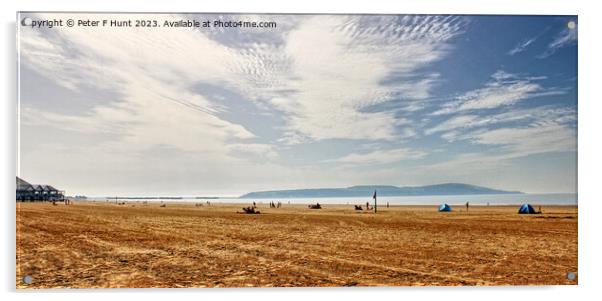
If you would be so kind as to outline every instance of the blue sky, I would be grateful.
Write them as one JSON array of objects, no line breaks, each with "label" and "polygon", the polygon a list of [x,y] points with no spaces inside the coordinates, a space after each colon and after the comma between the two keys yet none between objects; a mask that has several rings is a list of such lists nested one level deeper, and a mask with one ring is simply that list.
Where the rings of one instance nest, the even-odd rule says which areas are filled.
[{"label": "blue sky", "polygon": [[[158,28],[153,30],[128,28],[100,29],[63,28],[43,29],[21,28],[19,34],[20,70],[20,175],[31,182],[50,183],[67,190],[69,194],[108,195],[235,195],[257,190],[320,187],[343,187],[362,184],[421,185],[449,182],[460,182],[526,192],[575,192],[577,147],[577,18],[573,16],[482,16],[350,15],[144,15],[158,20],[203,19],[277,21],[277,29],[188,29]],[[113,19],[137,17],[129,15],[59,14],[62,18]],[[54,18],[58,15],[29,14],[32,19]]]}]

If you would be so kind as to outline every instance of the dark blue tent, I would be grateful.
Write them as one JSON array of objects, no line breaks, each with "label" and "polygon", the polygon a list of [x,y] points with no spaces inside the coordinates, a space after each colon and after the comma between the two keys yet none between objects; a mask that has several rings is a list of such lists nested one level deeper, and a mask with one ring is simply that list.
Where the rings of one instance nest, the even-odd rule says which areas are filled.
[{"label": "dark blue tent", "polygon": [[530,204],[523,204],[520,208],[518,212],[520,214],[533,214],[537,213],[534,209]]},{"label": "dark blue tent", "polygon": [[438,211],[441,212],[450,212],[452,211],[451,207],[447,204],[442,204],[441,206],[440,204]]}]

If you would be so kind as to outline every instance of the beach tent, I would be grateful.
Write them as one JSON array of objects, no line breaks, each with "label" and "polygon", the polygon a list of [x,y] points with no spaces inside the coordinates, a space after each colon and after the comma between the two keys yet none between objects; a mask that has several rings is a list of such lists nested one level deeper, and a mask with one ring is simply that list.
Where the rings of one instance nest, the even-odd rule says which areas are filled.
[{"label": "beach tent", "polygon": [[441,206],[440,204],[438,211],[441,212],[450,212],[452,211],[451,207],[447,204],[442,204]]},{"label": "beach tent", "polygon": [[530,204],[523,204],[520,208],[518,212],[520,214],[533,214],[537,213],[534,209]]}]

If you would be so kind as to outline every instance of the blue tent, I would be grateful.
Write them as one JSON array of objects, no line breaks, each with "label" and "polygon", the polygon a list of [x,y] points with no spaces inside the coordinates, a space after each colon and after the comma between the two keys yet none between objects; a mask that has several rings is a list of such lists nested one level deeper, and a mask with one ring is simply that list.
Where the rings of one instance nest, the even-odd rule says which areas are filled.
[{"label": "blue tent", "polygon": [[523,204],[520,208],[518,212],[520,214],[533,214],[537,213],[534,209],[530,204]]},{"label": "blue tent", "polygon": [[442,204],[441,206],[440,204],[438,211],[441,212],[450,212],[452,211],[451,207],[447,204]]}]

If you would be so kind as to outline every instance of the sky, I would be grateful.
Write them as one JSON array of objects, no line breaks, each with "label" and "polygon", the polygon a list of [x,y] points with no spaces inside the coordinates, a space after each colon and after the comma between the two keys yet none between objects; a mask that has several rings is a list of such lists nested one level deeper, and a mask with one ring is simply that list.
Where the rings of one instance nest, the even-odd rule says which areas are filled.
[{"label": "sky", "polygon": [[71,27],[35,28],[20,26],[18,36],[19,70],[19,176],[32,183],[51,184],[70,195],[111,196],[237,196],[249,191],[370,185],[417,186],[453,182],[534,193],[577,192],[577,16],[377,15],[200,15],[54,14],[20,14],[33,20],[54,19],[116,19],[275,21],[277,28],[107,28]]}]

